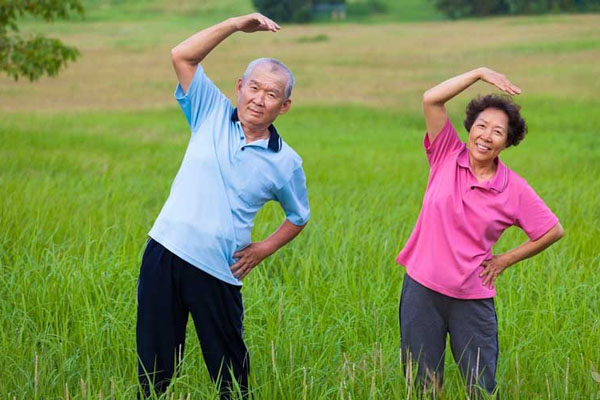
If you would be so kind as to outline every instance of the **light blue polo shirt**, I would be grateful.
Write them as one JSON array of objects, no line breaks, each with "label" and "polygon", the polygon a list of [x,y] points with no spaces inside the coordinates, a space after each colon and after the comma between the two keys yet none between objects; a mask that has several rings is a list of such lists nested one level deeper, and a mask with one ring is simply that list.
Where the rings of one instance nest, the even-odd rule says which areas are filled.
[{"label": "light blue polo shirt", "polygon": [[175,96],[190,126],[191,136],[183,161],[172,185],[169,196],[148,235],[181,258],[211,275],[230,284],[242,285],[231,273],[230,267],[234,262],[233,253],[251,244],[251,232],[255,215],[267,201],[275,200],[280,203],[289,221],[297,226],[306,224],[310,216],[305,177],[301,159],[296,152],[283,141],[274,127],[270,127],[270,138],[247,143],[241,124],[231,103],[204,73],[199,64],[187,94],[177,85]]}]

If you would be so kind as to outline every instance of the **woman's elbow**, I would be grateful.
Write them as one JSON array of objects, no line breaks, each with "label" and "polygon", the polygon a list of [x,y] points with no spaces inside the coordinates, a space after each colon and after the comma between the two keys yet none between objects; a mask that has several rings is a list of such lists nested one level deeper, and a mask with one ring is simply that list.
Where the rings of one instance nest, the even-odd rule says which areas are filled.
[{"label": "woman's elbow", "polygon": [[426,105],[433,104],[434,102],[433,96],[431,94],[431,90],[427,90],[427,91],[423,93],[422,100],[422,102],[424,106]]},{"label": "woman's elbow", "polygon": [[564,229],[560,223],[557,223],[553,229],[554,230],[553,235],[554,239],[555,242],[559,240],[563,237],[565,233]]}]

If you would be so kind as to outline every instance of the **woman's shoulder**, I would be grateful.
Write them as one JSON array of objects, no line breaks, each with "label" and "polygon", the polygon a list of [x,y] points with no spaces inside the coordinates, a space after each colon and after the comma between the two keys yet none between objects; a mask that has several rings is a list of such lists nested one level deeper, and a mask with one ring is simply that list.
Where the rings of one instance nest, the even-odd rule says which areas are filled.
[{"label": "woman's shoulder", "polygon": [[517,172],[505,165],[507,177],[507,188],[511,194],[518,196],[526,189],[530,189],[530,186],[527,180]]}]

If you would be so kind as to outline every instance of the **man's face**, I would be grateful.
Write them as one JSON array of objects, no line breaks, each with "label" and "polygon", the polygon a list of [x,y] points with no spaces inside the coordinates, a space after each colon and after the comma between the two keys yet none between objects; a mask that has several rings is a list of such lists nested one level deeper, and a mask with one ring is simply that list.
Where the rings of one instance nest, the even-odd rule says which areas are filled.
[{"label": "man's face", "polygon": [[291,100],[285,98],[285,89],[287,82],[287,78],[285,74],[277,68],[273,69],[271,65],[267,64],[261,64],[256,66],[245,80],[239,79],[236,85],[236,92],[238,99],[238,115],[242,123],[251,126],[267,127],[275,120],[278,115],[283,114],[288,111],[291,105]]}]

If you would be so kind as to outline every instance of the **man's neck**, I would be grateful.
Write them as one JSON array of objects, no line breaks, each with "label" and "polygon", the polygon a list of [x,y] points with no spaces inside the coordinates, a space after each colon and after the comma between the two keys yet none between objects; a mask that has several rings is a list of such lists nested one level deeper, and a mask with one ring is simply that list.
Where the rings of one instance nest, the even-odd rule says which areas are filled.
[{"label": "man's neck", "polygon": [[269,138],[270,134],[268,127],[260,126],[250,126],[242,123],[242,127],[244,134],[246,138],[246,142],[249,143],[253,142],[257,140],[265,139]]}]

